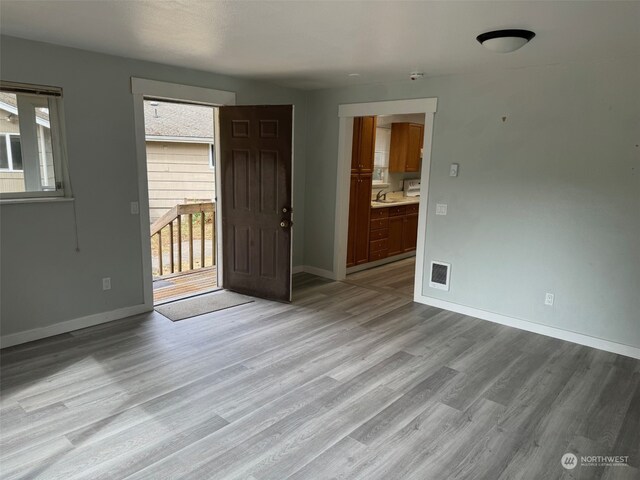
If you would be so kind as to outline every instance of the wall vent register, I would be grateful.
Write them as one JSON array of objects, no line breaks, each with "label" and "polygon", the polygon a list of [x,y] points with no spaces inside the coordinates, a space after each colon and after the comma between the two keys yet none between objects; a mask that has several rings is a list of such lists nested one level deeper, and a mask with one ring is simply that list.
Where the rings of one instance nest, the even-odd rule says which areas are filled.
[{"label": "wall vent register", "polygon": [[442,290],[449,291],[450,269],[450,264],[436,261],[431,261],[431,267],[429,285],[430,287]]}]

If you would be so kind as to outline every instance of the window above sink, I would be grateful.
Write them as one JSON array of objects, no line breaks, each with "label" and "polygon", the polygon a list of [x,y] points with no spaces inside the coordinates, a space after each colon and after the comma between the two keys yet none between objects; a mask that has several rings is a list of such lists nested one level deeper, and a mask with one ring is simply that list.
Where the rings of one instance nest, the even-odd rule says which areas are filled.
[{"label": "window above sink", "polygon": [[387,187],[389,178],[389,152],[391,133],[391,129],[387,127],[376,127],[376,136],[373,173],[373,185],[377,187]]}]

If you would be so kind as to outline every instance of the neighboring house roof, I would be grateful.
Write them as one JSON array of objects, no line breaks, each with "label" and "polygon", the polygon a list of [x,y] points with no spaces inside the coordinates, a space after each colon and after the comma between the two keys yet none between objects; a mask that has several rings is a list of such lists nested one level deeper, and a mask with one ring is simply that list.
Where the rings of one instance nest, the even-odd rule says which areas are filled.
[{"label": "neighboring house roof", "polygon": [[[0,109],[8,114],[3,113],[1,120],[7,120],[7,115],[18,115],[16,96],[12,94],[4,92],[0,92]],[[49,121],[49,116],[48,112],[44,112],[40,109],[36,109],[36,122],[41,125],[47,128],[51,127],[50,126]]]},{"label": "neighboring house roof", "polygon": [[144,100],[145,128],[147,140],[160,140],[213,143],[214,137],[214,111],[213,107],[172,103],[149,100]]}]

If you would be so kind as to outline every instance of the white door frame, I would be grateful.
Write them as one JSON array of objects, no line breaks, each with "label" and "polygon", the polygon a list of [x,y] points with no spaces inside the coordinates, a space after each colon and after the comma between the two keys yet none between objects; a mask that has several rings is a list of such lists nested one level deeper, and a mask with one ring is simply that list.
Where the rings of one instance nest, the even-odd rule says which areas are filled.
[{"label": "white door frame", "polygon": [[421,199],[419,213],[414,292],[414,297],[422,293],[422,279],[424,266],[426,225],[428,206],[428,192],[431,161],[431,151],[434,115],[437,110],[437,98],[420,98],[404,100],[372,102],[352,104],[341,104],[338,109],[339,125],[338,157],[336,202],[334,240],[334,258],[333,273],[336,280],[342,280],[346,278],[346,268],[348,229],[348,211],[351,165],[353,126],[353,117],[374,115],[413,114],[425,114],[424,143],[425,147],[423,153],[421,172],[421,186],[420,195]]},{"label": "white door frame", "polygon": [[[217,107],[236,104],[236,93],[232,92],[152,80],[132,77],[131,84],[134,106],[134,120],[136,144],[136,155],[138,171],[138,194],[141,240],[143,283],[143,294],[144,306],[149,310],[153,310],[153,289],[150,235],[149,200],[146,149],[146,141],[144,117],[144,96],[148,97],[206,105]],[[220,235],[217,235],[217,267],[218,278],[221,278],[222,262]],[[220,198],[216,200],[216,231],[221,232]],[[216,158],[220,159],[218,135],[217,116],[216,110],[215,137]],[[215,168],[216,197],[220,183],[220,168]]]}]

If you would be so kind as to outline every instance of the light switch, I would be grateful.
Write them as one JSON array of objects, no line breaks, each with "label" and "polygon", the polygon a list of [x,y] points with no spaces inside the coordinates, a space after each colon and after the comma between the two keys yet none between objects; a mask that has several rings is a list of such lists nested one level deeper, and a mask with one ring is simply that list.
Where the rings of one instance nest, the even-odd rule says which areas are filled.
[{"label": "light switch", "polygon": [[458,169],[459,165],[456,163],[452,163],[450,167],[450,174],[449,172],[450,177],[457,177],[458,175]]},{"label": "light switch", "polygon": [[436,215],[447,215],[447,204],[436,204]]},{"label": "light switch", "polygon": [[139,213],[139,203],[137,202],[131,202],[130,205],[131,214],[134,215],[138,215]]}]

